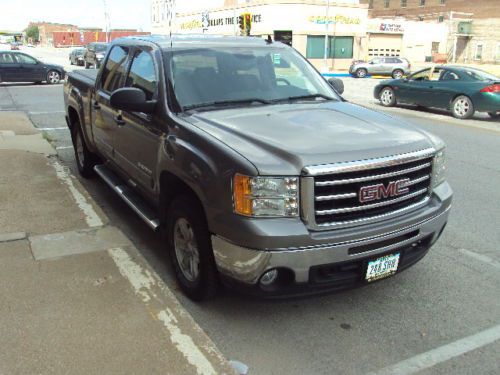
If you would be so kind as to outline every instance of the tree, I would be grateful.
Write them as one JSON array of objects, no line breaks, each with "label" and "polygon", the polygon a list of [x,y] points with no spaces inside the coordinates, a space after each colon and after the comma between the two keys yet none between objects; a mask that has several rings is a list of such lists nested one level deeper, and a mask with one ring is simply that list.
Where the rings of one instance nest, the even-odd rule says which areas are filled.
[{"label": "tree", "polygon": [[30,38],[34,41],[32,42],[38,42],[39,40],[39,30],[38,26],[34,25],[30,25],[32,26],[28,26],[25,30],[26,36],[29,40]]}]

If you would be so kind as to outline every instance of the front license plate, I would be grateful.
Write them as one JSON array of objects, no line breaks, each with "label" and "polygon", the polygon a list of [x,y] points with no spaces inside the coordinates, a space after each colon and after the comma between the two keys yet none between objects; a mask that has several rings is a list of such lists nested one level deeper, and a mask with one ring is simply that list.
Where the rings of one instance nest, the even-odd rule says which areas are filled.
[{"label": "front license plate", "polygon": [[400,258],[400,254],[396,253],[382,257],[368,263],[366,275],[366,280],[369,282],[373,281],[393,275],[397,270]]}]

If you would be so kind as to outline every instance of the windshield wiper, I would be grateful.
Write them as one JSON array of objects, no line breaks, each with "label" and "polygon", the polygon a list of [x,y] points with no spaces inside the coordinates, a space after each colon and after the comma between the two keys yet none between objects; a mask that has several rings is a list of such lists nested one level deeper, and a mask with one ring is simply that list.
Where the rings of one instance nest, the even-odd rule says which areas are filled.
[{"label": "windshield wiper", "polygon": [[329,96],[322,94],[318,93],[316,94],[312,94],[297,96],[293,96],[286,98],[285,98],[274,100],[278,102],[283,101],[305,100],[309,99],[313,99],[322,98],[326,100],[336,100],[336,99]]},{"label": "windshield wiper", "polygon": [[219,107],[235,105],[242,104],[250,104],[255,103],[268,104],[272,104],[272,101],[267,100],[259,98],[248,98],[246,99],[240,99],[220,101],[216,101],[200,103],[195,104],[186,106],[182,106],[184,110],[188,110],[207,107]]}]

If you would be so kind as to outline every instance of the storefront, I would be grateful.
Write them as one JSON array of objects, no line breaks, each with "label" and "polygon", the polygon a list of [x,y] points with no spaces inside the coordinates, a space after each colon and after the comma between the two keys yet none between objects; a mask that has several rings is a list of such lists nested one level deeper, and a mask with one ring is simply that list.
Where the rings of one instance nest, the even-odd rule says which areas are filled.
[{"label": "storefront", "polygon": [[[178,14],[172,25],[172,33],[201,33],[225,35],[239,35],[238,16],[246,12],[251,14],[252,24],[250,34],[255,37],[266,37],[270,35],[275,40],[281,41],[292,46],[311,61],[319,70],[325,70],[325,34],[328,34],[327,47],[327,70],[346,70],[354,59],[364,58],[366,53],[366,29],[368,13],[367,5],[361,5],[354,2],[329,6],[327,11],[326,5],[312,4],[298,1],[295,3],[289,1],[285,3],[273,2],[269,4],[242,6],[234,8],[225,8],[213,9],[208,12],[202,12]],[[153,20],[152,29],[155,34],[169,32],[169,21],[160,14],[153,14]],[[162,12],[159,8],[154,6],[153,11]]]},{"label": "storefront", "polygon": [[370,59],[374,57],[391,56],[400,57],[403,49],[403,35],[405,31],[405,25],[403,21],[390,21],[378,19],[371,19],[368,24],[367,30],[368,38],[368,53],[366,58]]}]

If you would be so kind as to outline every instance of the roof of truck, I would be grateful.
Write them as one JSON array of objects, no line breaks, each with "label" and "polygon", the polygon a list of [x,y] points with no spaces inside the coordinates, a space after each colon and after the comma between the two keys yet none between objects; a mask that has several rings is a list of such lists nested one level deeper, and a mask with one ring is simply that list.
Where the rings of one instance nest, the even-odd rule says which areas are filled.
[{"label": "roof of truck", "polygon": [[[149,35],[133,36],[116,39],[113,43],[121,43],[128,42],[132,43],[139,40],[154,43],[163,49],[176,47],[223,46],[236,47],[247,46],[264,46],[269,45],[268,40],[260,37],[225,36],[221,35],[195,34],[173,34],[172,36],[166,35]],[[271,43],[276,46],[287,47],[284,43]]]}]

